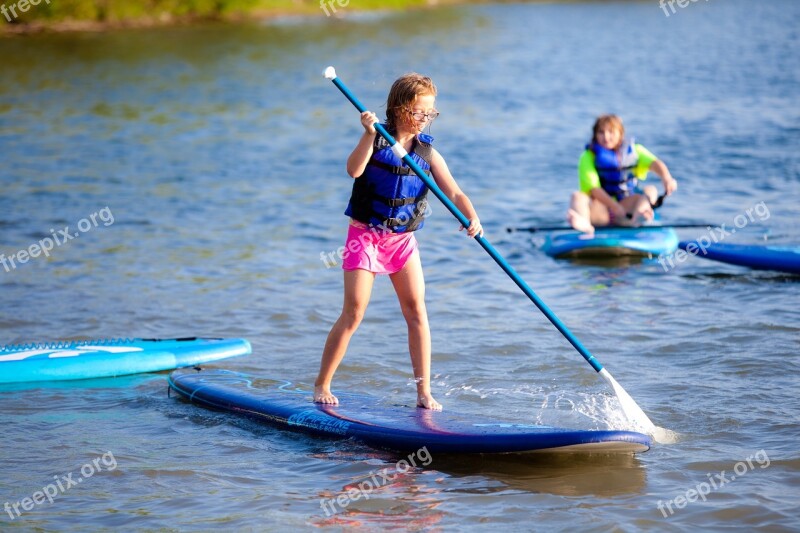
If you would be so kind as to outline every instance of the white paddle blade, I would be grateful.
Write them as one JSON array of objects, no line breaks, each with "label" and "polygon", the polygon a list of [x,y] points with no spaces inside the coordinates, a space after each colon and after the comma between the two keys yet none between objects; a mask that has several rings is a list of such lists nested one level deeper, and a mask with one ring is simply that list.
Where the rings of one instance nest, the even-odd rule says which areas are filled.
[{"label": "white paddle blade", "polygon": [[335,79],[337,77],[336,74],[335,70],[333,66],[329,66],[324,70],[323,75],[326,79],[331,80]]},{"label": "white paddle blade", "polygon": [[627,418],[635,425],[637,430],[640,430],[654,437],[658,440],[657,436],[660,432],[659,430],[639,406],[617,381],[612,376],[604,367],[599,373],[612,387],[620,403],[622,409]]}]

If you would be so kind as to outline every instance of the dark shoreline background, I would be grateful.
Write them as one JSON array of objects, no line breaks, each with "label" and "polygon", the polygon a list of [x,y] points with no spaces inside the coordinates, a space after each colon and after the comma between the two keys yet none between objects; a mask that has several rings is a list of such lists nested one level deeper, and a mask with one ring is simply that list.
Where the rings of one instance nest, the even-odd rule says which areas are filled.
[{"label": "dark shoreline background", "polygon": [[[577,0],[526,0],[513,2],[478,0],[234,0],[69,0],[5,0],[2,4],[5,8],[0,14],[0,36],[41,32],[108,31],[124,29],[187,25],[214,22],[239,22],[261,20],[287,16],[343,18],[348,13],[371,11],[397,11],[422,9],[449,5],[499,3],[575,3]],[[584,3],[614,3],[607,0],[583,0]]]}]

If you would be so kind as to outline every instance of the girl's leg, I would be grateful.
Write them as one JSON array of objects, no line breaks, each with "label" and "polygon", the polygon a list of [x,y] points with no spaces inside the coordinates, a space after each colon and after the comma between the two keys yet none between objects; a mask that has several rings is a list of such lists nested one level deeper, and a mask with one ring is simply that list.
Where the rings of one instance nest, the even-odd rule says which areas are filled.
[{"label": "girl's leg", "polygon": [[634,216],[623,224],[619,225],[632,225],[636,223],[641,219],[650,220],[654,219],[654,214],[649,197],[644,194],[635,194],[622,199],[620,203],[626,210],[626,211]]},{"label": "girl's leg", "polygon": [[652,185],[647,185],[642,190],[644,195],[648,198],[651,205],[655,204],[657,200],[658,196],[658,191],[656,187]]},{"label": "girl's leg", "polygon": [[318,403],[331,404],[337,404],[338,400],[331,392],[330,388],[332,379],[335,372],[344,356],[350,340],[362,320],[369,301],[374,280],[376,274],[363,270],[344,271],[344,301],[341,314],[333,326],[327,338],[323,352],[318,376],[315,383],[314,401]]},{"label": "girl's leg", "polygon": [[589,196],[579,191],[575,191],[572,195],[570,203],[570,207],[567,214],[567,220],[572,227],[579,231],[587,233],[593,233],[594,229],[591,216],[591,200]]},{"label": "girl's leg", "polygon": [[590,220],[593,226],[598,227],[607,226],[611,224],[611,217],[608,208],[599,201],[592,201],[590,207]]},{"label": "girl's leg", "polygon": [[408,333],[409,351],[417,389],[417,406],[435,410],[441,410],[443,406],[431,396],[430,381],[431,351],[431,338],[424,297],[425,290],[424,279],[419,253],[415,252],[402,269],[390,277],[398,297],[402,313],[407,323]]}]

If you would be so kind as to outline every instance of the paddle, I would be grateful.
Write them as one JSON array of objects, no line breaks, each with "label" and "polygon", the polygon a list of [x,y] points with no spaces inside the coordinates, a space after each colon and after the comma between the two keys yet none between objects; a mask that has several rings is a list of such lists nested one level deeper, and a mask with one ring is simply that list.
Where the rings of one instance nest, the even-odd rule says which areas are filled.
[{"label": "paddle", "polygon": [[[633,399],[611,375],[582,344],[505,260],[485,238],[478,235],[474,238],[495,261],[587,361],[611,386],[618,398],[624,413],[633,424],[656,438],[657,428]],[[377,131],[391,146],[392,151],[408,165],[465,228],[469,226],[469,221],[435,183],[417,164],[406,151],[386,130],[379,122],[373,125]],[[325,78],[331,80],[360,113],[368,111],[337,76],[334,67],[328,66],[323,73]]]},{"label": "paddle", "polygon": [[[626,228],[640,230],[646,229],[683,228],[706,228],[714,225],[710,224],[670,224],[666,225],[654,225],[632,226],[601,226],[597,228],[599,230],[610,227],[617,229],[624,229]],[[507,233],[518,232],[526,232],[533,233],[545,231],[577,231],[570,226],[542,226],[540,227],[534,226],[532,227],[506,227]]]}]

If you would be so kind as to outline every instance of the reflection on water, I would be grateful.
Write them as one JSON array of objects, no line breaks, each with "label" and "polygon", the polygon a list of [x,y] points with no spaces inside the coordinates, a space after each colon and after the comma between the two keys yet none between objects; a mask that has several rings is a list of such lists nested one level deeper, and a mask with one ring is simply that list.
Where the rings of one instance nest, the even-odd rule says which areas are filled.
[{"label": "reflection on water", "polygon": [[165,382],[166,372],[160,373],[151,373],[102,378],[65,381],[50,381],[18,383],[6,383],[0,384],[0,393],[14,391],[34,391],[38,389],[58,389],[77,392],[89,390],[106,389],[125,389],[134,388],[154,382]]},{"label": "reflection on water", "polygon": [[590,266],[606,268],[619,268],[640,265],[644,263],[650,264],[657,263],[654,258],[635,254],[621,254],[614,256],[610,256],[601,252],[596,255],[586,254],[582,254],[578,256],[569,256],[559,257],[558,259],[568,260],[571,263],[577,266]]},{"label": "reflection on water", "polygon": [[544,493],[568,496],[599,496],[610,497],[628,494],[638,494],[645,486],[646,477],[644,467],[637,456],[624,454],[611,455],[597,454],[558,454],[483,455],[479,457],[436,456],[435,469],[457,477],[482,476],[499,483],[488,492],[501,492],[512,489],[536,493]]}]

